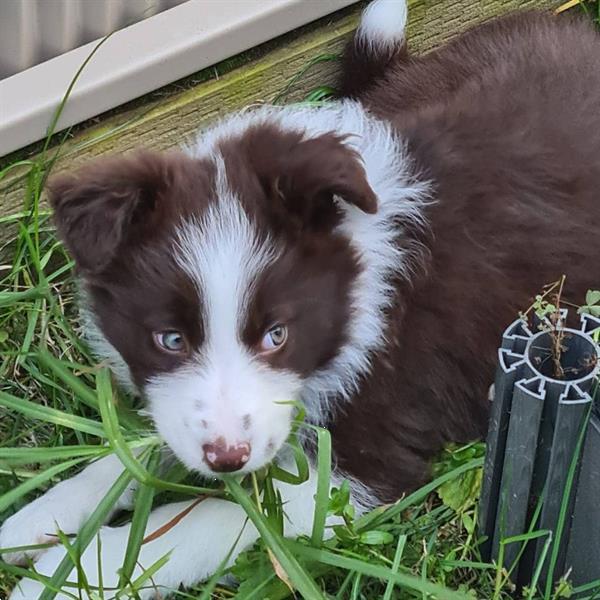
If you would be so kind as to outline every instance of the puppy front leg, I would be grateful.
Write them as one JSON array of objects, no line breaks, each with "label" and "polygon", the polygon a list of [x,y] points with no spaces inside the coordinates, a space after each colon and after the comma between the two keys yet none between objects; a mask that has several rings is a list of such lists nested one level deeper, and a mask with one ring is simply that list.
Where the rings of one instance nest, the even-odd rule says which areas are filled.
[{"label": "puppy front leg", "polygon": [[[60,483],[7,519],[0,529],[0,548],[6,548],[39,544],[58,541],[54,534],[59,529],[68,534],[76,533],[123,471],[124,467],[116,455],[109,455],[92,463],[75,476]],[[29,550],[25,552],[16,552],[3,555],[3,559],[14,564],[24,563],[26,558],[37,559],[44,551]],[[126,492],[122,495],[109,518],[116,511],[130,506],[137,482],[132,482]]]},{"label": "puppy front leg", "polygon": [[[143,545],[133,577],[135,579],[162,557],[169,554],[169,561],[151,577],[156,589],[148,581],[147,588],[140,595],[142,599],[152,598],[157,589],[163,593],[176,589],[182,584],[188,586],[208,577],[214,573],[239,538],[230,559],[231,564],[237,555],[257,540],[258,533],[239,506],[226,500],[209,498],[199,503],[176,525],[162,535]],[[285,535],[292,536],[310,533],[312,526],[316,485],[316,474],[311,471],[309,480],[300,485],[278,484],[284,505]],[[118,528],[105,527],[100,530],[102,576],[106,598],[110,597],[109,588],[115,589],[118,581],[118,570],[122,565],[130,527],[126,525]],[[161,506],[151,513],[146,532],[146,536],[158,530],[190,506],[190,501]],[[88,547],[81,560],[83,570],[91,586],[98,584],[98,555],[97,540]],[[65,555],[63,547],[56,547],[49,550],[36,564],[37,571],[45,575],[51,575]],[[11,600],[36,600],[43,589],[41,585],[31,580],[26,580],[11,594]],[[77,574],[74,570],[69,577],[69,581],[77,581]],[[68,598],[65,594],[56,598]]]}]

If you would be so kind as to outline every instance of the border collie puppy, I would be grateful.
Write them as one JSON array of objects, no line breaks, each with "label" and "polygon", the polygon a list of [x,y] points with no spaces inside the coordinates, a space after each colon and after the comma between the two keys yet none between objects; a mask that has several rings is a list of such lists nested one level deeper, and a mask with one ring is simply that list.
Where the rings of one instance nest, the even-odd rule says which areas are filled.
[{"label": "border collie puppy", "polygon": [[[336,480],[350,478],[359,511],[392,500],[428,480],[430,459],[449,441],[466,442],[485,434],[488,410],[487,389],[492,381],[501,331],[542,286],[568,273],[566,296],[576,299],[600,282],[600,37],[588,23],[537,13],[516,14],[478,27],[424,57],[407,57],[404,38],[406,6],[399,0],[378,0],[369,6],[346,53],[341,100],[326,106],[264,107],[234,115],[203,132],[183,153],[144,153],[99,161],[76,174],[56,177],[49,190],[59,232],[75,261],[84,286],[89,337],[100,356],[109,360],[122,384],[143,394],[155,426],[176,456],[189,468],[210,477],[223,472],[246,473],[262,467],[280,453],[290,431],[294,401],[302,401],[312,422],[329,427],[333,437]],[[146,568],[170,551],[170,561],[152,577],[159,589],[168,590],[199,581],[215,571],[243,528],[236,552],[248,547],[258,536],[239,506],[219,499],[208,499],[193,508],[184,521],[142,548],[139,563]],[[0,547],[41,543],[57,529],[75,533],[123,469],[117,458],[105,458],[57,486],[6,521],[0,534]],[[299,486],[279,485],[287,516],[287,535],[309,533],[312,522],[316,476]],[[101,529],[104,585],[115,586],[129,533],[129,526]],[[59,545],[43,553],[30,553],[40,573],[51,574],[65,554]],[[147,532],[156,531],[190,503],[164,505],[151,514]],[[81,560],[89,582],[97,584],[98,550],[94,541]],[[42,588],[26,580],[10,598],[34,600]],[[132,501],[128,492],[119,507]]]}]

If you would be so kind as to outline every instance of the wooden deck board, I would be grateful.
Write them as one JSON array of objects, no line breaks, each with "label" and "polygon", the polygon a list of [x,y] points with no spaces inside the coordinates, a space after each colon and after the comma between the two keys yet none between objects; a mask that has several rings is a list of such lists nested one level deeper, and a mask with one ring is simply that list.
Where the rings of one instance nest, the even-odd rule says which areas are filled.
[{"label": "wooden deck board", "polygon": [[[55,171],[77,166],[95,157],[113,153],[122,153],[138,147],[144,147],[162,150],[181,145],[203,127],[217,118],[254,103],[271,102],[284,89],[294,75],[302,70],[314,58],[327,53],[339,53],[355,26],[364,3],[350,9],[324,19],[316,27],[288,42],[289,37],[283,36],[282,45],[264,56],[228,73],[220,78],[205,82],[159,101],[118,114],[78,134],[63,146],[62,154],[54,167]],[[419,53],[426,52],[446,41],[459,32],[476,23],[518,8],[552,8],[558,4],[553,0],[409,0],[409,22],[407,34],[411,51]],[[298,101],[318,85],[335,84],[338,61],[319,62],[309,69],[289,91],[285,101]],[[25,196],[25,169],[15,169],[0,182],[0,217],[21,210]]]}]

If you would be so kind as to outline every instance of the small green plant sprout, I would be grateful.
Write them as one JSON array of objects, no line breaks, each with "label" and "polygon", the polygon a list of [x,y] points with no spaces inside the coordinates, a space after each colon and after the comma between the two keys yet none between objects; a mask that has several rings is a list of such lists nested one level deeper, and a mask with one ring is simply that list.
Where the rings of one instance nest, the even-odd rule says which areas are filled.
[{"label": "small green plant sprout", "polygon": [[578,312],[580,314],[584,313],[589,314],[595,317],[600,317],[600,290],[589,290],[586,294],[585,300],[585,304],[579,307]]},{"label": "small green plant sprout", "polygon": [[538,320],[538,328],[542,329],[548,326],[546,320],[548,318],[550,322],[556,324],[560,318],[560,308],[562,292],[566,278],[564,274],[559,280],[545,285],[542,289],[541,293],[536,295],[534,301],[524,312],[520,312],[519,316],[523,319],[529,322],[532,315],[536,316]]},{"label": "small green plant sprout", "polygon": [[[479,496],[481,485],[482,471],[478,469],[470,470],[439,486],[436,492],[444,504],[458,513],[463,513],[475,504]],[[453,444],[446,447],[434,468],[434,474],[443,474],[470,462],[471,460],[481,458],[485,455],[485,447],[483,443],[472,443],[461,447]]]},{"label": "small green plant sprout", "polygon": [[554,376],[559,379],[563,379],[565,374],[562,366],[561,359],[562,353],[567,349],[564,345],[565,336],[561,326],[561,307],[562,295],[566,277],[564,274],[559,280],[543,287],[543,294],[536,295],[535,300],[529,308],[524,313],[520,313],[521,317],[529,322],[529,315],[533,314],[536,318],[532,324],[542,331],[548,331],[551,335],[552,339],[551,356],[554,367]]}]

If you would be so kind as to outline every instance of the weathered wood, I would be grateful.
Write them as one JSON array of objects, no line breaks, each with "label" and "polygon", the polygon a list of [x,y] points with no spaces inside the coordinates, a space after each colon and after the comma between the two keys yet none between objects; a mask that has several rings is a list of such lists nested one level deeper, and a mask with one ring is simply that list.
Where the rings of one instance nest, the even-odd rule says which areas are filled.
[{"label": "weathered wood", "polygon": [[[317,27],[290,41],[288,36],[283,37],[282,45],[264,56],[223,76],[171,96],[164,100],[128,110],[80,133],[64,145],[61,157],[55,165],[54,170],[72,168],[98,156],[123,152],[139,147],[165,149],[180,145],[208,123],[221,116],[253,103],[270,102],[288,85],[290,78],[307,66],[311,60],[325,53],[338,53],[355,27],[364,2],[354,8],[321,21]],[[556,0],[415,0],[409,3],[408,39],[412,52],[427,52],[471,25],[518,8],[548,8],[557,6]],[[315,64],[292,86],[285,100],[299,100],[317,86],[335,83],[338,64],[335,60]],[[15,169],[0,182],[0,216],[12,214],[21,208],[25,195],[25,169]]]}]

